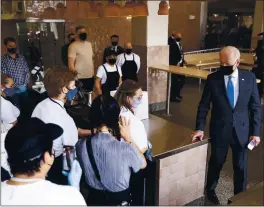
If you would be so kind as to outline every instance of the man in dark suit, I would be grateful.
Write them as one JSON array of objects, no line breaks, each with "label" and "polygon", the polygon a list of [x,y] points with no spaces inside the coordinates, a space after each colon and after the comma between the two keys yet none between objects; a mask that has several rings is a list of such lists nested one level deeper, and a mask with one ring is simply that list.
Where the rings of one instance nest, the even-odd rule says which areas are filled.
[{"label": "man in dark suit", "polygon": [[117,35],[112,35],[111,38],[111,44],[112,46],[105,48],[103,58],[103,64],[107,62],[106,59],[106,54],[109,54],[109,52],[114,51],[116,56],[118,56],[120,54],[124,53],[124,48],[118,45],[119,40],[119,36]]},{"label": "man in dark suit", "polygon": [[219,54],[220,58],[220,71],[213,73],[208,76],[207,80],[198,109],[196,121],[196,130],[192,137],[193,142],[203,140],[206,118],[207,114],[210,109],[210,104],[212,104],[212,108],[210,124],[211,155],[208,166],[206,192],[208,200],[219,205],[219,201],[215,193],[215,189],[219,179],[220,172],[226,159],[229,147],[230,146],[232,150],[234,177],[234,194],[240,193],[246,189],[247,183],[247,158],[248,152],[247,145],[251,140],[256,147],[260,142],[261,118],[261,106],[256,81],[255,75],[249,71],[237,69],[240,61],[240,52],[234,47],[229,46],[222,49]]},{"label": "man in dark suit", "polygon": [[[184,59],[184,56],[181,44],[180,43],[182,36],[179,32],[172,32],[172,35],[168,38],[169,52],[169,64],[178,66],[183,67],[183,64],[187,64],[186,63]],[[172,74],[171,84],[171,100],[169,100],[175,102],[179,102],[182,100],[182,96],[180,94],[182,88],[183,88],[185,81],[185,76],[180,75]]]}]

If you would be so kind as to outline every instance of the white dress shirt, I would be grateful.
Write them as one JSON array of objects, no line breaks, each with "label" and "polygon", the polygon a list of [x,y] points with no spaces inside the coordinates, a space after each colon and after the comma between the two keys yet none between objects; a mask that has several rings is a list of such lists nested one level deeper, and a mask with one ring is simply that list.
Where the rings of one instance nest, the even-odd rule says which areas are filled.
[{"label": "white dress shirt", "polygon": [[[133,54],[134,56],[134,60],[137,66],[137,74],[138,72],[139,71],[141,62],[140,63],[140,58],[137,54],[133,53],[132,53],[129,55],[126,54],[126,53],[123,53],[117,56],[117,60],[116,64],[121,68],[123,67],[121,66],[125,63],[125,58],[126,58],[126,60],[130,61],[133,60]],[[125,57],[124,59],[124,54],[125,54]]]},{"label": "white dress shirt", "polygon": [[108,64],[109,63],[106,63],[100,66],[99,67],[97,71],[97,75],[95,75],[99,78],[101,78],[101,84],[104,84],[105,83],[107,79],[107,75],[103,66],[104,65],[106,69],[107,72],[113,72],[117,71],[116,67],[117,69],[118,67],[118,72],[121,78],[122,74],[122,72],[120,67],[116,65],[113,66]]},{"label": "white dress shirt", "polygon": [[[175,41],[178,46],[180,51],[182,50],[182,48],[180,44],[180,42],[179,42],[175,40]],[[178,64],[181,64],[183,60],[183,55],[181,55],[181,59]]]},{"label": "white dress shirt", "polygon": [[53,149],[55,152],[55,157],[56,157],[60,156],[63,152],[63,146],[75,146],[78,140],[78,130],[73,119],[72,119],[66,111],[64,107],[64,103],[60,101],[52,99],[54,100],[52,101],[49,97],[38,104],[34,110],[32,116],[33,117],[39,118],[41,120],[45,123],[51,123],[55,124],[59,126],[63,129],[63,133],[62,136],[53,141]]},{"label": "white dress shirt", "polygon": [[6,124],[10,124],[16,121],[17,121],[17,119],[20,114],[20,112],[18,108],[12,104],[12,103],[1,96],[1,121]]},{"label": "white dress shirt", "polygon": [[137,117],[129,110],[124,107],[121,107],[121,109],[120,116],[124,117],[126,120],[130,120],[130,129],[131,137],[134,141],[140,150],[144,149],[144,148],[148,147],[147,138],[147,134],[144,126],[141,120]]},{"label": "white dress shirt", "polygon": [[[235,107],[238,99],[239,93],[239,84],[238,69],[236,69],[230,76],[232,77],[231,79],[234,86],[234,105]],[[226,89],[228,84],[229,78],[230,77],[226,75],[225,74],[224,78]]]}]

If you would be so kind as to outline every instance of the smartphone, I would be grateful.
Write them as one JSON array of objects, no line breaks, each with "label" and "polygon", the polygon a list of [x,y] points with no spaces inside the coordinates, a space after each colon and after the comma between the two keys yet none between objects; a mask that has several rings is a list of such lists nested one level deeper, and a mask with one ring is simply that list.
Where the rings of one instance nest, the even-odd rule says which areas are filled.
[{"label": "smartphone", "polygon": [[255,144],[253,139],[248,145],[248,149],[251,150],[255,147]]}]

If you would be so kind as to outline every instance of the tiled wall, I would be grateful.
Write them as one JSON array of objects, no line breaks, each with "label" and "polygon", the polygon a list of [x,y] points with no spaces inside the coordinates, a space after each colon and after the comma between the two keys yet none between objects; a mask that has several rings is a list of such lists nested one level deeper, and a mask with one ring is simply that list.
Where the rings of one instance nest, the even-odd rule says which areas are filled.
[{"label": "tiled wall", "polygon": [[200,146],[174,155],[163,159],[160,162],[160,168],[159,191],[159,205],[183,205],[203,196],[204,194],[205,181],[206,169],[207,157],[207,153],[208,143]]},{"label": "tiled wall", "polygon": [[97,69],[102,63],[102,59],[104,48],[110,45],[110,35],[115,34],[119,35],[120,39],[119,43],[122,47],[126,41],[131,41],[131,21],[126,19],[125,17],[123,18],[119,17],[121,18],[103,18],[83,20],[75,21],[77,22],[71,21],[66,21],[65,26],[65,36],[67,39],[67,35],[72,32],[75,32],[75,26],[81,25],[86,27],[88,32],[88,40],[92,43],[94,54],[94,59],[95,69]]}]

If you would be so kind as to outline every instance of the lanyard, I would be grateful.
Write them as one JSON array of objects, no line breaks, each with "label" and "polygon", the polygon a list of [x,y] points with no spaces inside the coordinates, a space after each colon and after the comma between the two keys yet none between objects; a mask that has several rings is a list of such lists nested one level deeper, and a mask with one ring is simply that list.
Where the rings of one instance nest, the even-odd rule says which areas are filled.
[{"label": "lanyard", "polygon": [[58,105],[65,110],[66,109],[62,106],[60,104],[49,97],[49,99],[53,102]]}]

